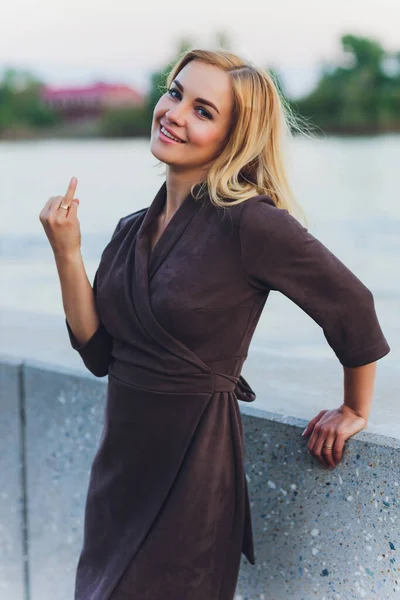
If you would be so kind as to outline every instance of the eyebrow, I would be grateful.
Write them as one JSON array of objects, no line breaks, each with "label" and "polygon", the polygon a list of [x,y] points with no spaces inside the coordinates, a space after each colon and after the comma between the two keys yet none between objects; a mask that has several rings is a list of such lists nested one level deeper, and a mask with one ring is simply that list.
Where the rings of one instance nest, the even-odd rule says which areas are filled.
[{"label": "eyebrow", "polygon": [[[196,101],[206,105],[210,106],[219,114],[220,114],[218,109],[217,108],[212,102],[202,98],[199,98],[199,97],[194,100]],[[182,84],[176,79],[174,79],[172,83],[175,83],[176,85],[180,90],[182,93],[184,90],[184,88]]]}]

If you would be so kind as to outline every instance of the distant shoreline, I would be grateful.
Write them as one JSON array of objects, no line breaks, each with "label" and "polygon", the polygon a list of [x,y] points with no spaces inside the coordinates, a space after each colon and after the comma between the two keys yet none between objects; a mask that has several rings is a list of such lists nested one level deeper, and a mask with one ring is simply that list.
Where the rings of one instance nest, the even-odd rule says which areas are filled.
[{"label": "distant shoreline", "polygon": [[[27,127],[11,127],[0,133],[0,141],[19,141],[61,139],[102,139],[106,140],[111,139],[149,139],[150,136],[145,136],[142,134],[125,136],[117,135],[102,135],[97,132],[95,126],[91,128],[84,128],[80,125],[70,123],[61,127],[37,130]],[[400,133],[400,123],[397,127],[393,127],[389,129],[362,126],[346,127],[327,127],[323,129],[316,126],[312,134],[317,137],[321,137],[325,135],[333,135],[343,137],[363,137],[377,135],[395,134]],[[299,134],[294,132],[295,136]]]}]

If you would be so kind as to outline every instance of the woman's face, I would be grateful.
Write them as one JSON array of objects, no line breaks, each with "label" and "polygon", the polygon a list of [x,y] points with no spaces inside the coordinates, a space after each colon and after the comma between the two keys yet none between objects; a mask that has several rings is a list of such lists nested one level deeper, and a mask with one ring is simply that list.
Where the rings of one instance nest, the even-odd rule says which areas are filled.
[{"label": "woman's face", "polygon": [[[151,143],[150,148],[153,155],[162,162],[179,171],[193,171],[206,172],[225,145],[226,137],[230,127],[233,108],[233,97],[229,75],[216,66],[210,65],[194,59],[182,69],[167,91],[160,99],[154,109],[151,133]],[[182,140],[177,142],[164,135],[161,130],[162,126],[166,127],[172,135]]]}]

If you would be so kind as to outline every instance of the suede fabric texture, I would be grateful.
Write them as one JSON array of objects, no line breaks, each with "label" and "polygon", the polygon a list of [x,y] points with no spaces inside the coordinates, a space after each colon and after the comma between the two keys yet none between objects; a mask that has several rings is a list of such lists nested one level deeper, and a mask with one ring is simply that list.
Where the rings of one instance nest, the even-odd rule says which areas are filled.
[{"label": "suede fabric texture", "polygon": [[285,294],[320,325],[331,348],[344,366],[356,367],[382,358],[390,349],[379,324],[370,290],[334,255],[285,210],[276,208],[268,195],[261,195],[225,210],[214,207],[208,197],[197,200],[189,193],[150,252],[150,225],[164,207],[167,187],[164,181],[150,206],[121,218],[103,253],[93,283],[100,325],[90,340],[80,346],[65,319],[71,346],[79,352],[87,368],[96,376],[108,376],[103,434],[91,468],[85,512],[84,540],[76,571],[75,600],[233,600],[242,553],[253,566],[255,562],[249,495],[244,467],[245,445],[238,401],[253,402],[255,394],[241,373],[252,337],[271,289]]}]

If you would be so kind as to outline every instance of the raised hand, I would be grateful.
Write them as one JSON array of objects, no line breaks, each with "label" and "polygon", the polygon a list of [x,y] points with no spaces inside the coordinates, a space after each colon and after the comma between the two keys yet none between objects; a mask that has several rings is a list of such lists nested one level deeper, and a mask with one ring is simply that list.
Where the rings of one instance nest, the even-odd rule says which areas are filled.
[{"label": "raised hand", "polygon": [[68,186],[65,196],[52,196],[46,203],[40,213],[39,218],[43,226],[54,253],[55,257],[66,257],[73,256],[80,252],[81,239],[80,224],[77,215],[77,209],[80,201],[74,197],[78,181],[76,177],[72,177]]}]

